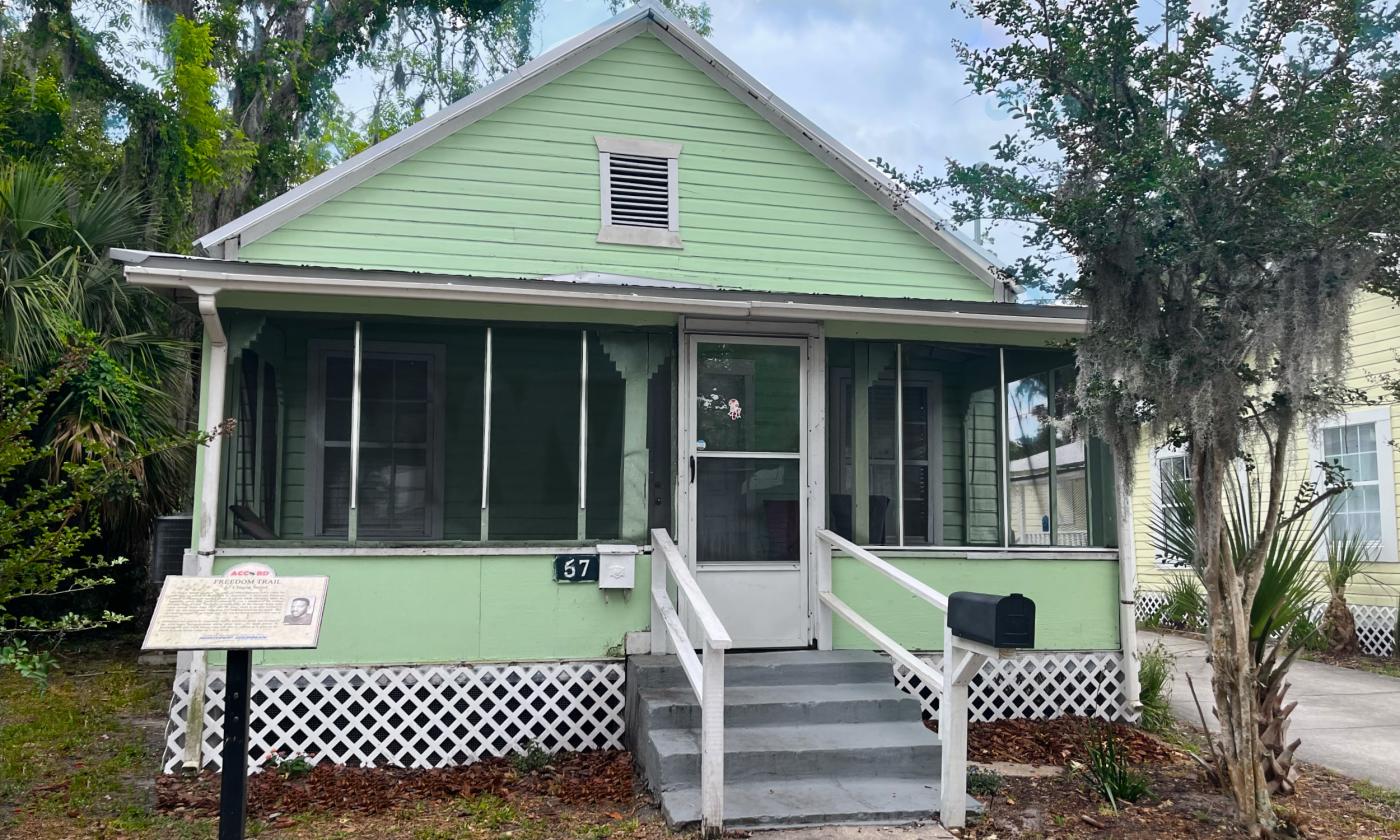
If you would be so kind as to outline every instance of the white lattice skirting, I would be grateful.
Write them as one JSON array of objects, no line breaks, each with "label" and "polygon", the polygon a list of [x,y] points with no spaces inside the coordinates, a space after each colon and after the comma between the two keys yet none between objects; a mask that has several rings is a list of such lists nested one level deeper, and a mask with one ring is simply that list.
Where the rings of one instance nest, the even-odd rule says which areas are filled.
[{"label": "white lattice skirting", "polygon": [[[1118,651],[1033,653],[1002,660],[988,660],[971,682],[969,693],[969,714],[972,721],[990,721],[1015,718],[1044,719],[1065,716],[1082,716],[1110,720],[1132,720],[1132,714],[1125,703],[1123,658]],[[901,665],[894,664],[895,680],[900,688],[920,699],[925,715],[931,718],[937,715],[938,693]],[[942,654],[928,654],[922,658],[941,668]]]},{"label": "white lattice skirting", "polygon": [[[1395,638],[1397,615],[1397,608],[1389,606],[1351,604],[1350,608],[1356,623],[1359,645],[1362,652],[1372,656],[1391,656],[1395,649]],[[1167,594],[1157,591],[1138,591],[1135,600],[1135,615],[1139,622],[1149,621],[1159,613],[1167,602]],[[1312,608],[1311,617],[1313,621],[1320,621],[1325,609],[1325,603],[1318,603]]]},{"label": "white lattice skirting", "polygon": [[[470,763],[484,757],[524,752],[533,743],[550,752],[622,747],[624,724],[624,665],[618,661],[520,664],[360,668],[254,669],[249,749],[253,768],[279,756],[303,756],[309,761],[366,766],[437,767]],[[224,694],[223,671],[211,670],[207,681],[203,757],[205,767],[219,768]],[[182,673],[175,680],[166,737],[165,772],[179,768],[186,735],[186,715],[191,693],[189,673]]]}]

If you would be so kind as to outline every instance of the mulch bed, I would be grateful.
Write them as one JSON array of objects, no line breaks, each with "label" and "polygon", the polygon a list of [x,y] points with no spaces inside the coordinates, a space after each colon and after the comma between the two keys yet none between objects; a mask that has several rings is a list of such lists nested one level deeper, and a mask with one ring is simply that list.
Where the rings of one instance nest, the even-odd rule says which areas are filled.
[{"label": "mulch bed", "polygon": [[1187,760],[1183,753],[1142,730],[1125,724],[1111,723],[1079,717],[1065,717],[1044,721],[1014,720],[969,724],[968,760],[979,762],[1006,762],[1066,766],[1072,761],[1087,762],[1086,744],[1096,743],[1109,736],[1116,739],[1133,764],[1154,763],[1172,764]]},{"label": "mulch bed", "polygon": [[[1207,780],[1200,766],[1182,750],[1136,728],[1074,718],[1049,721],[1009,721],[969,726],[969,758],[974,761],[1045,764],[1067,767],[1060,775],[1048,777],[1004,777],[996,795],[978,797],[987,811],[959,835],[968,840],[992,840],[996,838],[1113,838],[1117,840],[1156,840],[1160,838],[1233,838],[1247,836],[1233,821],[1231,801]],[[1304,765],[1296,794],[1275,799],[1276,806],[1296,836],[1318,840],[1340,840],[1354,838],[1400,838],[1400,798],[1362,797],[1354,781],[1318,767]],[[1149,780],[1149,794],[1136,804],[1121,803],[1116,813],[1083,774],[1084,742],[1101,735],[1110,728],[1128,755],[1131,767]]]},{"label": "mulch bed", "polygon": [[1339,667],[1370,672],[1390,676],[1400,676],[1400,658],[1372,656],[1363,654],[1340,655],[1324,651],[1305,651],[1302,658],[1306,660]]},{"label": "mulch bed", "polygon": [[[320,764],[301,774],[288,775],[269,768],[249,778],[249,814],[256,818],[310,812],[328,812],[367,815],[382,813],[409,802],[446,800],[460,797],[493,794],[506,798],[521,796],[547,797],[566,805],[612,803],[629,808],[637,795],[630,755],[620,750],[558,754],[546,768],[522,774],[510,759],[489,759],[464,767],[433,769],[365,768]],[[157,806],[161,811],[200,816],[218,815],[219,775],[207,771],[197,776],[164,775],[157,779]]]}]

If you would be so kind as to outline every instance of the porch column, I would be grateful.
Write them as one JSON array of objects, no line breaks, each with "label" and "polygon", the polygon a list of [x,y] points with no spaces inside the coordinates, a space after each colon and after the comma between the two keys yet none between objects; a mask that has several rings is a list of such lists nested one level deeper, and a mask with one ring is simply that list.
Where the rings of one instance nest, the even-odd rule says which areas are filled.
[{"label": "porch column", "polygon": [[851,522],[853,542],[861,546],[869,544],[869,386],[871,381],[869,343],[864,341],[855,343],[852,382],[852,479]]},{"label": "porch column", "polygon": [[649,451],[647,445],[647,413],[649,380],[664,361],[669,350],[663,337],[640,333],[601,333],[599,337],[604,351],[624,379],[623,463],[621,473],[620,539],[645,541],[648,528],[648,483]]}]

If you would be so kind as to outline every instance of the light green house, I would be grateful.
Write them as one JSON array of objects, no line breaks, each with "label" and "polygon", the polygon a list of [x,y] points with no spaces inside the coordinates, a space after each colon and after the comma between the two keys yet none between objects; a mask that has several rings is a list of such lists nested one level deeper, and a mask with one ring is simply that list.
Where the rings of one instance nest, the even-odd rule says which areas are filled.
[{"label": "light green house", "polygon": [[[643,5],[541,56],[498,82],[199,239],[200,257],[118,251],[130,283],[172,289],[205,319],[200,423],[236,419],[236,428],[200,451],[189,574],[221,574],[237,564],[262,563],[281,575],[330,576],[319,648],[258,654],[254,760],[281,751],[338,761],[434,765],[517,750],[533,739],[551,750],[621,745],[627,715],[624,658],[664,647],[650,580],[663,546],[673,544],[736,649],[875,648],[867,636],[821,607],[826,590],[910,651],[942,651],[944,616],[840,549],[827,582],[818,579],[829,532],[852,541],[937,591],[1022,592],[1037,604],[1034,653],[987,667],[973,687],[974,715],[1132,714],[1134,689],[1121,653],[1133,629],[1124,623],[1110,471],[1103,449],[1067,425],[1073,368],[1055,345],[1085,328],[1083,310],[1011,303],[987,256],[657,6]],[[217,656],[184,661],[172,710],[168,768],[217,760],[206,742],[220,697]],[[442,718],[443,684],[468,692],[475,721],[463,730]],[[680,597],[678,625],[700,634],[700,608]],[[900,683],[934,701],[905,668]]]}]

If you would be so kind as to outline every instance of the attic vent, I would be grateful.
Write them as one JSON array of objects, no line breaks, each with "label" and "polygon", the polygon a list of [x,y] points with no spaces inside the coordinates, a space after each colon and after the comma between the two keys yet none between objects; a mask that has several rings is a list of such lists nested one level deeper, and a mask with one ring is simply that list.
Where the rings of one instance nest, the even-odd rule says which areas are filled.
[{"label": "attic vent", "polygon": [[657,141],[599,136],[595,138],[599,151],[601,186],[601,226],[598,242],[680,248],[682,244],[679,233],[679,213],[677,193],[678,159],[682,144]]}]

